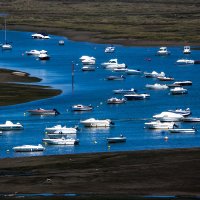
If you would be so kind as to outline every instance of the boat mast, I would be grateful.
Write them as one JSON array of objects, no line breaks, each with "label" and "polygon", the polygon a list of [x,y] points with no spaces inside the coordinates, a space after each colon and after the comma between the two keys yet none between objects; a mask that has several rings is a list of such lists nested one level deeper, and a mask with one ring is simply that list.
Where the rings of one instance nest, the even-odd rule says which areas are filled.
[{"label": "boat mast", "polygon": [[5,38],[5,45],[7,43],[6,39],[7,41],[6,34],[6,16],[5,19],[5,32],[4,30]]}]

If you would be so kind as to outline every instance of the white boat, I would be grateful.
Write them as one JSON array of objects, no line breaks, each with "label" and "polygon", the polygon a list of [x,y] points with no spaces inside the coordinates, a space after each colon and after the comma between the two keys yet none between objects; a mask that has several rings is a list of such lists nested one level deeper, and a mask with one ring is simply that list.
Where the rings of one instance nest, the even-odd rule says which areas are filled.
[{"label": "white boat", "polygon": [[13,150],[16,152],[34,152],[39,151],[43,151],[46,149],[40,144],[38,145],[25,145],[13,147]]},{"label": "white boat", "polygon": [[138,75],[142,74],[142,71],[138,69],[137,70],[135,69],[127,69],[126,74],[129,75]]},{"label": "white boat", "polygon": [[160,56],[165,55],[170,55],[170,51],[167,50],[167,47],[160,47],[158,51],[157,50],[157,55],[162,55]]},{"label": "white boat", "polygon": [[66,138],[62,137],[63,138],[54,138],[56,139],[48,138],[44,138],[43,141],[44,142],[48,144],[55,145],[74,145],[79,144],[79,140],[77,139],[70,138]]},{"label": "white boat", "polygon": [[129,69],[125,68],[114,68],[113,71],[116,72],[125,72]]},{"label": "white boat", "polygon": [[83,65],[94,65],[96,62],[96,60],[92,58],[89,58],[85,59],[81,61]]},{"label": "white boat", "polygon": [[159,76],[156,78],[161,81],[171,81],[175,79],[173,77]]},{"label": "white boat", "polygon": [[192,85],[192,81],[177,81],[172,84],[176,84],[180,86],[188,86]]},{"label": "white boat", "polygon": [[122,75],[120,76],[109,76],[105,79],[108,80],[124,80],[125,78],[126,77]]},{"label": "white boat", "polygon": [[4,50],[11,50],[12,49],[12,45],[7,42],[7,33],[6,20],[6,16],[5,18],[4,31],[4,42],[5,40],[4,44],[1,45],[1,48]]},{"label": "white boat", "polygon": [[142,93],[144,94],[138,94],[134,93],[136,94],[125,94],[124,97],[128,100],[141,100],[146,99],[150,97],[150,94]]},{"label": "white boat", "polygon": [[113,123],[110,119],[105,119],[101,120],[93,118],[88,118],[90,119],[82,120],[79,122],[84,125],[86,127],[109,127],[114,124]]},{"label": "white boat", "polygon": [[49,127],[45,128],[45,131],[49,134],[59,133],[59,132],[65,134],[75,134],[77,133],[77,129],[79,128],[75,127],[74,128],[72,127],[68,127],[59,125],[55,125],[57,126]]},{"label": "white boat", "polygon": [[173,95],[178,95],[187,94],[188,93],[187,89],[186,89],[182,87],[176,87],[172,89],[170,89],[170,93]]},{"label": "white boat", "polygon": [[152,129],[166,129],[175,128],[173,127],[177,125],[173,122],[162,122],[158,120],[156,121],[146,122],[145,124],[145,128]]},{"label": "white boat", "polygon": [[190,46],[184,46],[183,53],[186,54],[190,54],[191,52]]},{"label": "white boat", "polygon": [[42,33],[34,33],[36,34],[32,34],[31,37],[34,39],[50,39],[50,36],[46,35],[48,34]]},{"label": "white boat", "polygon": [[10,121],[6,121],[5,124],[0,124],[0,130],[22,130],[23,128],[23,126],[19,123],[17,123],[15,124]]},{"label": "white boat", "polygon": [[86,106],[87,105],[78,104],[77,105],[73,105],[72,107],[72,111],[90,111],[94,108],[90,105]]},{"label": "white boat", "polygon": [[82,56],[79,58],[81,61],[83,65],[94,65],[96,63],[96,59],[94,57],[90,56],[82,55],[84,56]]},{"label": "white boat", "polygon": [[56,109],[52,109],[46,110],[48,109],[37,108],[39,109],[28,110],[27,112],[32,115],[56,115],[60,114]]},{"label": "white boat", "polygon": [[95,71],[95,67],[90,65],[86,66],[84,66],[81,68],[83,72],[84,71]]},{"label": "white boat", "polygon": [[159,90],[168,89],[168,86],[164,84],[165,85],[163,85],[156,83],[154,84],[147,84],[144,86],[148,89]]},{"label": "white boat", "polygon": [[121,63],[121,64],[118,63],[118,59],[111,59],[107,62],[101,63],[102,66],[107,69],[110,69],[119,68],[117,69],[122,68],[126,68],[126,67],[125,63]]},{"label": "white boat", "polygon": [[49,60],[50,58],[50,56],[46,53],[40,53],[38,57],[40,60]]},{"label": "white boat", "polygon": [[187,118],[183,118],[182,121],[185,122],[200,122],[200,118],[198,117],[185,117]]},{"label": "white boat", "polygon": [[59,40],[58,44],[60,45],[64,45],[65,41],[64,43],[64,40]]},{"label": "white boat", "polygon": [[162,122],[173,122],[180,121],[184,118],[183,115],[171,112],[162,112],[159,114],[157,114],[152,117],[156,119],[156,120],[160,120]]},{"label": "white boat", "polygon": [[144,72],[144,76],[147,78],[151,78],[164,77],[165,75],[165,73],[163,72],[157,73],[159,72],[153,71],[151,73],[147,72]]},{"label": "white boat", "polygon": [[180,114],[185,117],[191,114],[191,112],[190,108],[186,108],[188,109],[178,109],[172,110],[168,110],[168,112],[172,112],[178,114]]},{"label": "white boat", "polygon": [[32,50],[24,52],[28,55],[33,55],[38,56],[42,53],[47,53],[47,51],[45,50],[40,50],[42,51],[36,50]]},{"label": "white boat", "polygon": [[111,46],[109,46],[105,48],[104,52],[107,53],[113,53],[115,51],[115,47]]},{"label": "white boat", "polygon": [[133,88],[129,89],[117,89],[112,91],[116,94],[131,94],[136,93],[136,90]]},{"label": "white boat", "polygon": [[126,100],[124,98],[120,99],[115,97],[111,97],[113,98],[110,98],[107,100],[107,104],[121,104],[126,102]]},{"label": "white boat", "polygon": [[126,142],[126,137],[125,137],[122,135],[118,136],[120,137],[108,137],[107,140],[108,143],[121,143]]},{"label": "white boat", "polygon": [[174,128],[167,130],[171,133],[193,133],[197,132],[197,129],[193,128],[189,129],[179,128]]},{"label": "white boat", "polygon": [[195,60],[189,59],[178,59],[176,62],[176,64],[181,65],[190,64],[194,64],[195,62]]}]

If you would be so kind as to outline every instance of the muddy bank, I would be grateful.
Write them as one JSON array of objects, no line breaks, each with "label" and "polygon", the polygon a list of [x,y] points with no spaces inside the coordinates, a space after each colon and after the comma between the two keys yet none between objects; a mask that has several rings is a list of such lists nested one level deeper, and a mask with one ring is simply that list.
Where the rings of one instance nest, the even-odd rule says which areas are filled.
[{"label": "muddy bank", "polygon": [[61,94],[61,90],[52,89],[51,87],[45,86],[35,85],[33,84],[42,81],[39,78],[30,76],[31,75],[25,72],[17,71],[5,69],[0,69],[0,85],[1,89],[0,100],[0,106],[4,106],[11,105],[28,102],[46,98],[48,98]]},{"label": "muddy bank", "polygon": [[121,152],[68,155],[49,156],[39,157],[13,158],[0,159],[0,193],[45,193],[68,194],[78,194],[79,196],[100,197],[128,197],[152,195],[171,196],[179,196],[192,195],[196,196],[200,194],[200,187],[199,183],[200,175],[200,148],[195,148],[191,149],[152,150],[146,151]]}]

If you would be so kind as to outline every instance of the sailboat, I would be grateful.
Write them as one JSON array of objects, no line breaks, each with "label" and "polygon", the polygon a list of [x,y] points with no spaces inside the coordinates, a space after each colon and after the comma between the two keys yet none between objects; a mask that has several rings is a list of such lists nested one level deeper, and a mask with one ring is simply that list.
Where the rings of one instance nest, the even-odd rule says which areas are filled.
[{"label": "sailboat", "polygon": [[3,50],[11,50],[12,49],[12,45],[7,42],[7,38],[6,27],[6,17],[5,19],[5,31],[4,29],[5,43],[1,45],[3,46],[1,46]]}]

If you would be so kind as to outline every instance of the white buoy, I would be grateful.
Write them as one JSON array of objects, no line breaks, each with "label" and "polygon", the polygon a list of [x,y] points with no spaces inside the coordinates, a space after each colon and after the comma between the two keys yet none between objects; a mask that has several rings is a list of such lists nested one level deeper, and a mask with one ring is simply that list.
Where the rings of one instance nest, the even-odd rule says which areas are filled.
[{"label": "white buoy", "polygon": [[165,136],[164,139],[166,142],[168,140],[168,136]]}]

